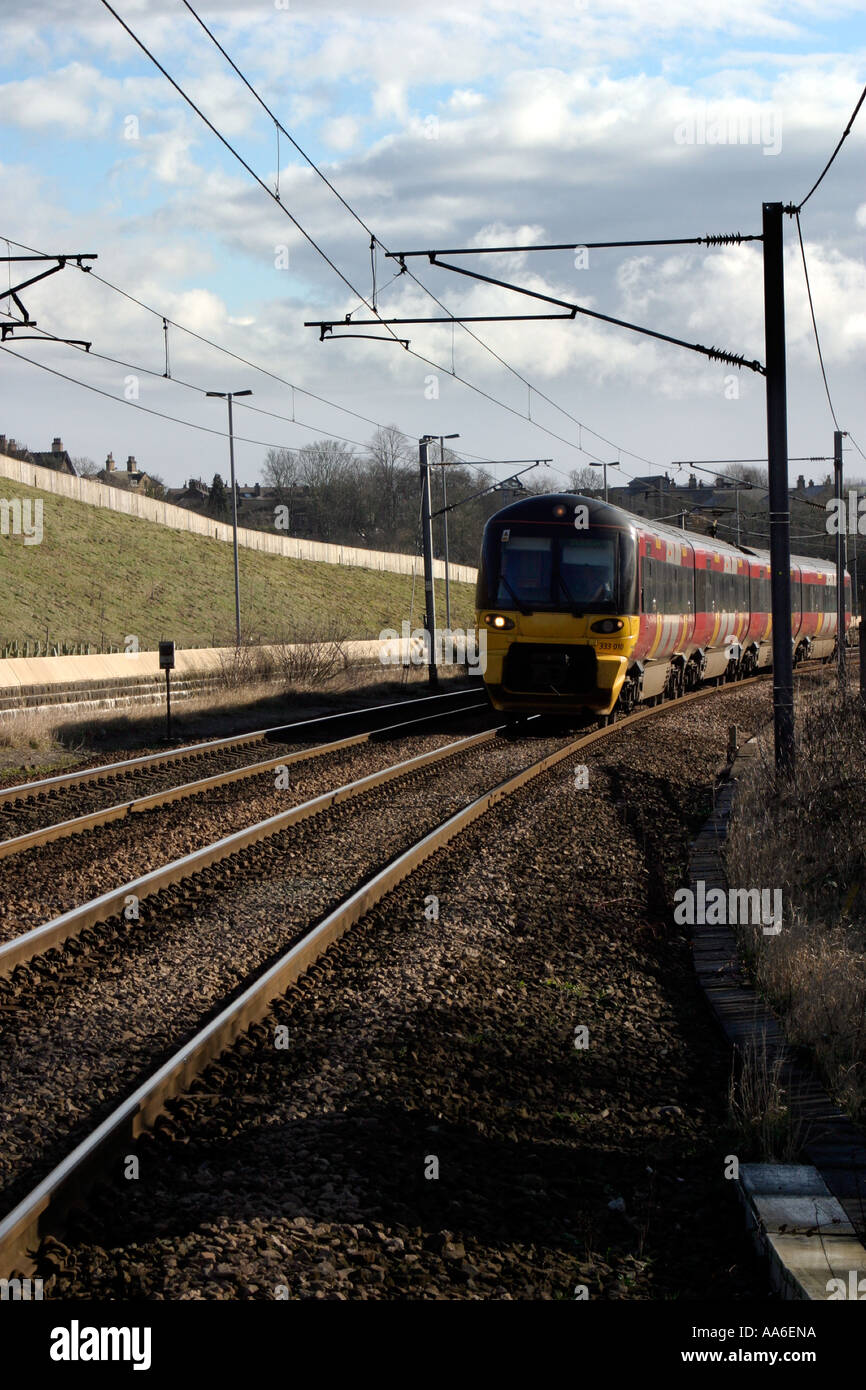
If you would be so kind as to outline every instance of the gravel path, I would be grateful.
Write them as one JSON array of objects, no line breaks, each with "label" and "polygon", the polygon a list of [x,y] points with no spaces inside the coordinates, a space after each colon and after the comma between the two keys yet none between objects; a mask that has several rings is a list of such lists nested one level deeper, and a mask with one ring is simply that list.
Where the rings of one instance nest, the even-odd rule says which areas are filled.
[{"label": "gravel path", "polygon": [[[0,1157],[0,1188],[3,1208],[90,1128],[92,1119],[118,1100],[248,979],[379,867],[483,791],[570,740],[554,737],[499,740],[395,781],[288,830],[200,874],[193,884],[177,885],[142,903],[139,923],[115,918],[64,947],[18,969],[0,988],[0,1124],[5,1138]],[[394,746],[375,745],[355,758],[394,762]]]},{"label": "gravel path", "polygon": [[[754,1298],[765,1290],[750,1261],[734,1195],[723,1179],[727,1059],[694,980],[688,944],[671,922],[670,895],[682,876],[688,841],[709,810],[708,787],[724,754],[730,722],[751,733],[768,718],[769,689],[755,686],[680,708],[585,753],[590,787],[577,790],[570,759],[492,810],[379,905],[174,1109],[170,1126],[140,1140],[141,1177],[103,1190],[66,1247],[53,1242],[43,1263],[48,1295],[93,1298],[572,1298],[578,1284],[593,1298]],[[266,881],[239,883],[223,903],[226,921],[252,907],[272,916],[288,887],[284,857]],[[427,894],[439,897],[439,921],[427,921],[423,909]],[[577,1027],[588,1028],[588,1048],[574,1047]],[[288,1048],[275,1048],[276,1026],[285,1025]],[[123,947],[123,975],[128,975],[130,937]],[[312,870],[295,841],[297,867]],[[339,863],[329,838],[328,873]]]}]

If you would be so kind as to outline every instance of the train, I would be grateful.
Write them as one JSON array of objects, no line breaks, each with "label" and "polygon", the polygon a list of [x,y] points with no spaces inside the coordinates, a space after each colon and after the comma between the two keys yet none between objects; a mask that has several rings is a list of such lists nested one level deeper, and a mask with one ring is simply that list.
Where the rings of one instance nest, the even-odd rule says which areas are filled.
[{"label": "train", "polygon": [[[608,721],[641,705],[674,698],[707,683],[740,680],[772,665],[770,554],[642,518],[601,500],[576,494],[551,494],[526,497],[498,511],[485,523],[476,591],[476,623],[485,636],[484,681],[493,707],[518,719],[532,713],[600,716]],[[836,566],[813,557],[791,556],[793,660],[830,657],[837,647]],[[851,618],[851,584],[845,574],[845,642]]]}]

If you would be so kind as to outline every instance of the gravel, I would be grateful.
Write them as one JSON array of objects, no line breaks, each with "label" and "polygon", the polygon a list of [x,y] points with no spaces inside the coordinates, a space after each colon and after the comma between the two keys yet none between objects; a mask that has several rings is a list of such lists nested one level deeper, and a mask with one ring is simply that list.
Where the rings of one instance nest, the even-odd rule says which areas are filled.
[{"label": "gravel", "polygon": [[[329,726],[310,728],[311,738],[299,741],[268,741],[239,747],[197,752],[162,766],[120,772],[95,782],[34,794],[25,793],[15,801],[0,804],[0,840],[8,839],[95,811],[107,808],[221,772],[248,766],[280,754],[312,748],[314,741],[335,741],[368,726],[375,727],[391,722],[406,721],[412,717],[411,707],[384,713],[374,707],[350,712],[350,717],[337,719]],[[101,760],[107,763],[118,762],[122,754],[104,754]],[[466,704],[479,697],[479,690],[464,691]],[[100,759],[92,759],[85,767],[90,768],[100,765]],[[160,750],[143,750],[139,756]],[[64,772],[78,770],[69,766]]]},{"label": "gravel", "polygon": [[[220,1005],[319,918],[392,857],[485,790],[570,740],[563,736],[495,742],[404,777],[283,832],[143,902],[138,923],[116,918],[18,969],[0,985],[0,1120],[5,1137],[0,1159],[0,1190],[5,1208],[89,1129],[93,1122],[208,1018]],[[354,749],[353,773],[394,762],[394,746]],[[244,804],[243,825],[273,811]],[[415,744],[441,741],[413,739],[400,744],[400,754],[417,751]],[[322,785],[304,786],[304,796],[340,780],[323,776]],[[88,870],[78,865],[79,878],[86,889]],[[157,835],[148,835],[146,849],[152,855]]]},{"label": "gravel", "polygon": [[[679,708],[566,761],[490,811],[384,900],[173,1107],[170,1121],[139,1141],[140,1178],[107,1184],[61,1243],[46,1245],[40,1264],[48,1297],[194,1299],[572,1299],[583,1288],[589,1298],[763,1298],[764,1286],[750,1259],[731,1185],[725,1182],[727,1057],[695,981],[688,943],[672,924],[671,893],[682,877],[688,843],[709,809],[711,785],[733,723],[753,733],[770,713],[768,687],[752,687]],[[343,810],[343,833],[324,842],[307,826],[258,878],[234,879],[221,904],[226,926],[286,911],[293,867],[313,881],[319,869],[310,856],[321,845],[321,870],[336,882],[364,821]],[[108,1063],[104,1027],[92,1031],[79,977],[74,992],[81,1030],[99,1041],[95,1063],[103,1077],[124,1055]],[[116,991],[137,967],[134,950],[140,934],[129,934],[118,951]],[[52,1082],[57,1095],[75,1080],[54,1036],[47,1043],[64,1075]],[[426,773],[413,805],[419,819],[434,795],[434,778]],[[168,976],[173,931],[155,926]],[[574,786],[578,760],[589,768],[589,788]],[[161,1030],[164,999],[143,1011]],[[438,921],[423,914],[431,893],[439,898]],[[589,1046],[577,1048],[575,1029],[586,1027]],[[275,1047],[277,1026],[286,1028],[287,1048]],[[301,890],[311,906],[317,887],[311,880]],[[50,1070],[43,1054],[31,1084]],[[196,916],[212,909],[197,897]]]},{"label": "gravel", "polygon": [[[9,940],[66,911],[164,864],[343,784],[358,779],[398,761],[430,751],[484,727],[490,716],[486,713],[462,720],[460,729],[384,743],[363,744],[288,766],[287,786],[279,789],[275,770],[222,786],[24,851],[0,861],[0,942]],[[256,762],[280,753],[259,753]],[[180,785],[176,771],[167,786]]]}]

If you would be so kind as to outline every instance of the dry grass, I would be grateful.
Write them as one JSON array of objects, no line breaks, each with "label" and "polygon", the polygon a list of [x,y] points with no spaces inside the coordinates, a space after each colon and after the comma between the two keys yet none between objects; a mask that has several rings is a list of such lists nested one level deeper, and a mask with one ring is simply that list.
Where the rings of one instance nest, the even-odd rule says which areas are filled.
[{"label": "dry grass", "polygon": [[[263,680],[252,675],[247,684],[218,683],[195,695],[172,704],[173,738],[178,743],[225,736],[390,700],[401,700],[414,693],[426,694],[426,670],[417,667],[394,675],[378,665],[341,663],[327,681],[312,677],[289,684],[282,678]],[[142,753],[161,746],[165,732],[164,704],[160,701],[103,710],[73,710],[66,706],[0,713],[0,784],[7,785],[27,776],[47,776],[95,757],[100,761],[130,752]],[[463,682],[461,673],[442,678],[443,692]]]},{"label": "dry grass", "polygon": [[755,770],[741,783],[725,852],[731,886],[782,888],[784,897],[783,928],[777,937],[763,935],[759,927],[739,927],[740,942],[760,990],[784,1016],[788,1039],[811,1050],[833,1095],[857,1118],[866,1118],[866,743],[866,731],[858,700],[826,692],[806,699],[798,709],[798,760],[795,775],[781,782],[774,777],[771,741],[764,740]]},{"label": "dry grass", "polygon": [[782,1064],[779,1058],[768,1056],[765,1034],[761,1034],[758,1041],[749,1041],[745,1047],[736,1049],[728,1094],[729,1113],[739,1141],[739,1156],[744,1159],[754,1158],[764,1162],[790,1163],[797,1157],[801,1142],[782,1081]]},{"label": "dry grass", "polygon": [[54,752],[62,747],[58,735],[58,710],[44,710],[38,707],[0,713],[0,749],[21,749],[39,752]]},{"label": "dry grass", "polygon": [[347,639],[345,629],[333,619],[315,628],[308,624],[296,627],[266,649],[251,640],[242,640],[241,645],[221,655],[217,685],[223,689],[238,690],[257,684],[275,682],[286,687],[309,687],[328,683],[339,673],[348,669],[349,661],[345,651]]}]

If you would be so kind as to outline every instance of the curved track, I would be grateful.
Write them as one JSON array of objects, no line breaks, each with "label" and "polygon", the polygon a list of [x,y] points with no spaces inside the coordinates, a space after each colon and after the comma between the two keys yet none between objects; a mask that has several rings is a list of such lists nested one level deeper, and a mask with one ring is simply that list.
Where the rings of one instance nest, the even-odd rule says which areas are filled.
[{"label": "curved track", "polygon": [[[445,845],[492,806],[563,760],[630,727],[716,693],[710,688],[657,708],[647,709],[573,740],[484,791],[421,837],[357,887],[315,925],[309,927],[277,959],[248,982],[237,995],[121,1103],[16,1206],[0,1225],[0,1274],[29,1269],[43,1235],[58,1228],[65,1211],[96,1178],[113,1155],[121,1151],[163,1113],[167,1102],[187,1089],[194,1077],[237,1039],[239,1035],[265,1015],[271,1005],[332,944],[421,863]],[[266,823],[242,832],[233,844],[207,847],[221,857],[276,830]],[[436,761],[496,736],[494,730],[436,751]],[[107,903],[86,905],[83,913],[98,913],[97,921],[118,908],[117,893]],[[194,855],[187,862],[169,866],[175,883],[195,872]],[[278,820],[316,813],[307,806],[284,813]],[[68,924],[49,924],[49,934],[61,941]],[[393,778],[406,768],[399,764],[384,774]],[[372,784],[383,777],[381,773],[363,781]],[[336,792],[321,800],[332,806]],[[430,761],[430,754],[409,762]]]}]

